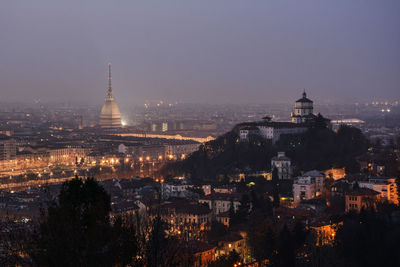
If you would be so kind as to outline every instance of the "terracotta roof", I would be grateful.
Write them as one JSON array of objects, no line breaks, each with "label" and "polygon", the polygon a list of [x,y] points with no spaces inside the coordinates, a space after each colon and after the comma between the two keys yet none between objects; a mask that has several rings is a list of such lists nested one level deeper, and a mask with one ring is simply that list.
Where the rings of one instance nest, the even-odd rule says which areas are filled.
[{"label": "terracotta roof", "polygon": [[367,188],[359,188],[355,190],[346,194],[346,195],[353,196],[373,196],[380,195],[380,193],[374,190]]}]

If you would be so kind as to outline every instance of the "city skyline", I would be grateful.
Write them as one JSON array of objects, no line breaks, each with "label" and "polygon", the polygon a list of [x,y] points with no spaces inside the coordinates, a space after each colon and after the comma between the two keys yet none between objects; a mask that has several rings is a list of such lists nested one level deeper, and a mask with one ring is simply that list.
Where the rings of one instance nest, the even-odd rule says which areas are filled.
[{"label": "city skyline", "polygon": [[400,266],[400,211],[400,0],[328,1],[313,0],[247,1],[240,0],[210,1],[97,1],[3,0],[0,14],[0,266],[80,266],[217,267],[258,266],[262,267],[303,266]]},{"label": "city skyline", "polygon": [[96,6],[88,2],[79,6],[65,3],[55,5],[47,1],[32,2],[6,2],[0,14],[3,62],[0,67],[0,88],[3,94],[2,102],[32,102],[34,98],[46,102],[80,102],[101,106],[107,87],[106,81],[106,62],[113,61],[115,96],[121,106],[139,105],[147,101],[224,104],[231,103],[258,103],[291,102],[303,89],[319,103],[338,103],[381,101],[400,98],[400,53],[399,16],[400,5],[397,1],[352,3],[321,4],[314,1],[304,1],[300,4],[287,2],[267,2],[250,5],[234,1],[228,3],[182,3],[178,5],[146,3],[120,3],[116,5],[96,1]]}]

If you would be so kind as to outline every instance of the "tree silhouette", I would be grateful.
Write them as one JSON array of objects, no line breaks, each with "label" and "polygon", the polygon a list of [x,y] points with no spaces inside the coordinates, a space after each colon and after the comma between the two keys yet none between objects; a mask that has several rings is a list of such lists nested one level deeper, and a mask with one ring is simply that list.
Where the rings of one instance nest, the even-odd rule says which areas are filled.
[{"label": "tree silhouette", "polygon": [[111,208],[109,195],[105,191],[93,178],[82,180],[77,177],[69,181],[65,182],[62,186],[57,202],[53,202],[48,209],[39,227],[32,236],[28,245],[28,252],[34,262],[40,266],[113,266],[119,264],[125,264],[131,262],[137,251],[134,229],[125,227],[121,221],[117,221],[115,225],[111,224],[109,214]]}]

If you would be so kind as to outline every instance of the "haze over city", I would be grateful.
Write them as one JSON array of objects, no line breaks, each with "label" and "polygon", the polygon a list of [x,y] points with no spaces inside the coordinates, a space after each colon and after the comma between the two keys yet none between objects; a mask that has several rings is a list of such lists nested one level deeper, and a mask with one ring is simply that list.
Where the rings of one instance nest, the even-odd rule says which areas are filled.
[{"label": "haze over city", "polygon": [[38,0],[34,1],[2,1],[0,12],[0,80],[1,102],[32,102],[34,98],[45,102],[67,102],[102,105],[106,88],[107,62],[113,62],[113,84],[115,97],[122,107],[152,101],[203,103],[255,103],[292,102],[305,87],[311,96],[320,103],[365,101],[399,99],[400,93],[400,1],[392,1],[241,1],[164,1],[160,3],[148,1],[68,1],[60,2]]},{"label": "haze over city", "polygon": [[257,267],[354,267],[400,266],[400,85],[400,1],[347,0],[179,1],[104,1],[3,0],[0,8],[0,266]]}]

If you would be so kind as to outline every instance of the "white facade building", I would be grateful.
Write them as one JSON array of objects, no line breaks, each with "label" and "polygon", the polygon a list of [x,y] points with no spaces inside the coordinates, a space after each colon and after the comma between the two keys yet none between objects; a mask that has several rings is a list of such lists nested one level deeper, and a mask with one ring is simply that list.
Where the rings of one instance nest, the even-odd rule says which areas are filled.
[{"label": "white facade building", "polygon": [[316,190],[315,179],[312,177],[307,177],[299,176],[301,177],[297,177],[293,184],[293,192],[294,202],[297,203],[301,202],[302,200],[306,200],[310,199],[315,198],[316,194]]},{"label": "white facade building", "polygon": [[292,178],[292,174],[291,161],[288,157],[285,156],[285,152],[278,152],[278,154],[277,156],[272,158],[271,161],[271,169],[277,168],[278,174],[279,179],[290,179]]},{"label": "white facade building", "polygon": [[294,203],[298,203],[303,200],[311,199],[317,197],[321,195],[323,190],[324,185],[325,173],[315,170],[314,170],[305,173],[305,174],[296,178],[293,184],[293,191]]},{"label": "white facade building", "polygon": [[302,127],[298,125],[290,123],[284,122],[269,122],[262,125],[258,126],[260,133],[260,135],[264,137],[265,139],[270,140],[273,142],[271,143],[276,143],[280,138],[282,134],[300,134],[306,131],[308,127]]},{"label": "white facade building", "polygon": [[257,135],[260,134],[259,129],[258,127],[253,125],[254,126],[246,126],[240,129],[239,132],[240,141],[247,141],[249,140],[249,136],[253,134]]},{"label": "white facade building", "polygon": [[201,203],[207,204],[212,211],[214,215],[216,215],[229,211],[230,208],[233,203],[233,208],[236,213],[238,209],[240,204],[241,195],[237,193],[224,194],[222,193],[214,193],[212,194],[201,197],[198,201]]},{"label": "white facade building", "polygon": [[303,174],[303,177],[313,177],[315,181],[316,187],[316,195],[317,197],[321,195],[324,187],[325,173],[317,170],[311,170],[313,171],[309,171]]},{"label": "white facade building", "polygon": [[177,182],[165,183],[161,183],[161,193],[163,198],[176,197],[182,197],[186,195],[186,192],[188,189],[193,187],[193,185],[189,184],[187,184],[183,181],[179,181]]},{"label": "white facade building", "polygon": [[[319,115],[317,117],[313,112],[313,101],[307,98],[306,94],[304,91],[302,98],[301,98],[295,102],[294,112],[291,112],[291,122],[284,122],[272,121],[268,116],[264,121],[256,122],[243,123],[239,125],[239,129],[238,133],[241,141],[248,141],[249,135],[254,134],[259,135],[268,140],[272,140],[272,143],[276,143],[280,139],[281,135],[286,134],[291,134],[295,135],[300,134],[306,132],[308,128],[314,122],[318,119]],[[321,118],[325,122],[327,127],[330,127],[330,120],[322,117]]]},{"label": "white facade building", "polygon": [[264,139],[273,141],[271,143],[276,143],[280,139],[281,135],[286,134],[300,134],[307,131],[307,127],[302,125],[289,122],[256,122],[252,123],[246,123],[241,126],[239,132],[240,141],[248,141],[249,136],[252,134],[256,134],[262,136]]}]

